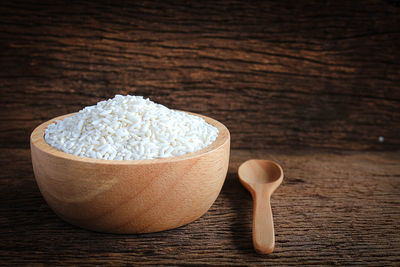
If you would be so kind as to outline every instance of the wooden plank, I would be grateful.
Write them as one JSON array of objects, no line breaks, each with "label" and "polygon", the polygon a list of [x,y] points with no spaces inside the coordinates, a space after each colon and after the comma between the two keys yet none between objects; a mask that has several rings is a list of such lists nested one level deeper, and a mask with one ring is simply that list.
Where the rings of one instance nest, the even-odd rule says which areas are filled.
[{"label": "wooden plank", "polygon": [[[338,152],[315,150],[282,151],[248,150],[233,150],[227,178],[218,200],[205,215],[191,224],[166,232],[138,235],[119,235],[96,233],[74,227],[64,222],[53,213],[42,198],[35,183],[31,167],[29,149],[0,149],[0,239],[0,264],[20,266],[27,264],[64,265],[133,265],[140,264],[169,266],[178,264],[233,265],[268,265],[272,264],[293,265],[369,265],[373,266],[396,265],[400,260],[400,152]],[[253,251],[251,239],[251,225],[252,203],[249,193],[240,185],[236,173],[238,165],[249,158],[263,158],[275,160],[281,164],[285,173],[284,182],[271,198],[275,222],[276,238],[276,251],[270,256],[260,256]]]},{"label": "wooden plank", "polygon": [[[73,112],[119,93],[143,95],[170,107],[205,114],[223,122],[232,131],[232,148],[278,148],[283,149],[304,147],[388,150],[400,148],[400,65],[400,26],[397,7],[390,1],[343,1],[321,2],[281,1],[277,3],[266,1],[226,1],[217,3],[213,1],[187,2],[135,2],[92,3],[84,1],[64,5],[51,2],[3,1],[0,5],[0,148],[28,148],[29,134],[40,122],[68,112]],[[384,143],[378,142],[379,135],[384,137]]]}]

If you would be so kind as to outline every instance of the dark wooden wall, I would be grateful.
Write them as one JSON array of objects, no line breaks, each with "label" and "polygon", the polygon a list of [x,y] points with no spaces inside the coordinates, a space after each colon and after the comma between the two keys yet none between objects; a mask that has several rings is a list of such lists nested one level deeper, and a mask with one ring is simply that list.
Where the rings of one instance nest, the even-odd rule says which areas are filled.
[{"label": "dark wooden wall", "polygon": [[[400,149],[400,6],[398,1],[227,1],[157,1],[111,1],[105,3],[82,1],[69,5],[40,1],[1,1],[0,11],[0,148],[28,148],[30,131],[42,122],[56,116],[75,111],[118,93],[142,95],[170,107],[209,115],[223,122],[231,131],[233,148],[272,148],[282,149],[308,147],[364,150],[369,149]],[[384,136],[384,142],[378,142],[378,136]]]}]

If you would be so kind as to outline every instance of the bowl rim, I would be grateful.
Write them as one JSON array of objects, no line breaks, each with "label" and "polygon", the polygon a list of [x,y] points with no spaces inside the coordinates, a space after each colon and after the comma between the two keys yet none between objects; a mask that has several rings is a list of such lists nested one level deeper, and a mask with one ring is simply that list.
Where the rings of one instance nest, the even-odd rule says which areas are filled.
[{"label": "bowl rim", "polygon": [[195,152],[190,152],[183,155],[171,157],[152,159],[126,160],[113,160],[97,159],[78,156],[64,152],[53,147],[46,142],[44,138],[44,132],[48,125],[61,120],[78,113],[76,112],[63,115],[53,118],[41,124],[34,129],[30,137],[31,152],[34,147],[49,156],[67,160],[80,162],[100,164],[109,165],[107,164],[118,165],[152,164],[160,164],[172,162],[176,162],[194,158],[208,154],[218,149],[223,146],[228,142],[230,142],[230,133],[226,126],[214,119],[200,114],[184,111],[183,112],[203,118],[208,123],[217,128],[219,132],[216,140],[208,146]]}]

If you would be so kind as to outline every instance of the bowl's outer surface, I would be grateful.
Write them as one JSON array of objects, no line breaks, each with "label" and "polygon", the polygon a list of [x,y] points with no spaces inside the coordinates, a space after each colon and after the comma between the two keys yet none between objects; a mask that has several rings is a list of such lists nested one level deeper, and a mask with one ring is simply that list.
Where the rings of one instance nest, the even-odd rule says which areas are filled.
[{"label": "bowl's outer surface", "polygon": [[211,206],[218,196],[223,184],[228,170],[230,147],[230,135],[228,129],[219,122],[207,117],[195,114],[218,128],[219,135],[216,141],[208,147],[199,151],[181,156],[154,160],[114,161],[93,159],[74,156],[57,150],[46,143],[44,139],[44,131],[48,125],[73,114],[69,114],[51,120],[42,124],[35,129],[31,136],[31,146],[32,162],[36,180],[42,194],[49,205],[61,218],[75,225],[88,229],[102,232],[119,233],[140,233],[160,231],[178,227],[191,222],[203,215]]}]

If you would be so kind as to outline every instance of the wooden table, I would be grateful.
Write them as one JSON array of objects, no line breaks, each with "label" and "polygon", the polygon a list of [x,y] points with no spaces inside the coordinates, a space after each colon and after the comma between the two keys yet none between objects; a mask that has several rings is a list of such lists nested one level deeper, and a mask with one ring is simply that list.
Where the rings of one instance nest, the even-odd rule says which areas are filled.
[{"label": "wooden table", "polygon": [[[51,1],[1,1],[0,6],[0,186],[0,265],[137,265],[141,264],[162,265],[272,265],[398,265],[400,261],[400,24],[398,1],[386,0],[344,1],[232,1],[115,1],[79,1],[67,4]],[[30,160],[29,137],[34,127],[51,118],[78,110],[118,94],[142,95],[169,107],[203,114],[223,122],[231,132],[232,150],[229,172],[219,198],[205,215],[191,224],[167,232],[139,235],[118,235],[95,233],[71,226],[58,218],[44,201],[35,183]],[[251,239],[252,200],[248,192],[239,184],[236,174],[239,163],[254,157],[277,160],[284,167],[285,181],[272,197],[276,234],[276,250],[272,255],[262,256],[253,251]]]},{"label": "wooden table", "polygon": [[[0,177],[1,227],[0,260],[5,266],[37,263],[52,265],[136,265],[140,264],[167,265],[204,264],[209,265],[245,265],[256,264],[311,265],[315,264],[344,265],[371,265],[376,266],[391,265],[400,260],[400,154],[396,152],[349,152],[308,150],[292,152],[282,151],[268,152],[264,151],[232,150],[228,175],[219,197],[209,211],[198,220],[180,228],[158,233],[135,235],[121,235],[97,233],[81,229],[64,222],[54,214],[41,196],[34,180],[29,149],[0,149],[0,159],[2,170]],[[240,163],[253,157],[272,159],[282,164],[285,174],[284,182],[272,197],[276,234],[276,249],[272,255],[259,255],[253,251],[251,236],[252,201],[250,195],[239,183],[236,172]]]}]

